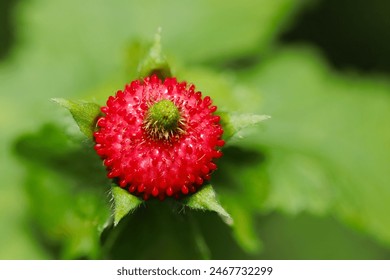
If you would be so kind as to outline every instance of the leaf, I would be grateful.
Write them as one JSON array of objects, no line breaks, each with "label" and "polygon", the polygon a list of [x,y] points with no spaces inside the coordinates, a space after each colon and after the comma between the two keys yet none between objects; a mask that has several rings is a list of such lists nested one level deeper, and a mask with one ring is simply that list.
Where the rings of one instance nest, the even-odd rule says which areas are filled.
[{"label": "leaf", "polygon": [[35,235],[41,237],[36,240],[46,247],[51,258],[63,258],[67,259],[80,258],[101,258],[100,233],[110,216],[108,198],[105,192],[108,181],[105,175],[105,171],[98,157],[88,142],[77,143],[69,139],[62,128],[52,124],[47,124],[35,133],[22,135],[16,142],[14,146],[15,153],[24,164],[27,170],[27,174],[21,189],[26,192],[29,207],[27,219],[34,227]]},{"label": "leaf", "polygon": [[[296,214],[303,211],[323,215],[330,214],[335,215],[342,221],[369,234],[384,244],[390,245],[390,221],[387,214],[390,210],[390,175],[388,168],[390,164],[390,98],[390,83],[386,80],[355,75],[342,75],[333,72],[316,52],[303,48],[290,48],[278,52],[249,73],[243,73],[242,78],[264,94],[264,108],[274,117],[272,123],[265,132],[259,132],[243,139],[243,144],[267,155],[265,170],[269,176],[270,188],[269,198],[265,203],[269,210],[276,209],[285,213]],[[259,111],[264,109],[259,103]]]},{"label": "leaf", "polygon": [[216,197],[215,191],[211,185],[206,185],[200,190],[188,198],[183,199],[183,204],[188,207],[192,209],[201,210],[213,211],[217,213],[221,217],[225,223],[229,225],[233,225],[233,220],[223,207],[221,206]]},{"label": "leaf", "polygon": [[262,253],[257,259],[272,260],[350,260],[377,260],[388,259],[389,250],[377,243],[366,235],[355,231],[350,227],[341,223],[333,216],[321,217],[304,213],[294,216],[278,213],[274,213],[260,218],[258,224],[265,247]]},{"label": "leaf", "polygon": [[[334,190],[328,186],[335,184],[332,174],[324,164],[313,156],[291,151],[287,152],[283,152],[275,150],[270,157],[268,164],[268,173],[271,177],[273,183],[273,187],[270,196],[265,204],[265,208],[276,208],[288,214],[296,214],[307,211],[317,215],[325,215],[331,211],[334,200]],[[283,173],[283,176],[279,175]]]},{"label": "leaf", "polygon": [[155,36],[154,42],[146,56],[139,64],[138,69],[139,77],[144,77],[149,76],[155,73],[160,79],[164,79],[171,76],[171,71],[167,61],[162,51],[161,42],[161,27],[158,31]]},{"label": "leaf", "polygon": [[114,225],[116,226],[129,212],[133,211],[143,203],[143,200],[140,198],[131,194],[127,191],[117,186],[113,185],[111,190],[112,196],[114,203]]},{"label": "leaf", "polygon": [[221,123],[224,130],[223,139],[226,141],[230,140],[234,136],[237,138],[242,138],[242,136],[238,133],[245,128],[259,124],[261,122],[270,118],[271,117],[266,115],[246,114],[231,114],[223,112],[219,113],[221,117]]},{"label": "leaf", "polygon": [[97,119],[100,114],[100,106],[94,103],[87,102],[81,101],[74,101],[68,100],[61,98],[54,98],[51,100],[66,108],[69,110],[80,129],[83,134],[89,138],[93,138],[93,133],[95,129]]}]

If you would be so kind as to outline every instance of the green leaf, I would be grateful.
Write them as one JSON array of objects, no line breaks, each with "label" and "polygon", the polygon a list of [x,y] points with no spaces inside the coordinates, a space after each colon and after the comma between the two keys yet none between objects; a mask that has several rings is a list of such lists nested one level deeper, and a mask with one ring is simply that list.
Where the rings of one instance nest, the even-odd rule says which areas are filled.
[{"label": "green leaf", "polygon": [[221,217],[225,223],[229,225],[233,225],[233,220],[223,207],[221,206],[216,197],[215,191],[211,185],[206,185],[200,190],[188,198],[183,199],[183,204],[188,207],[192,209],[201,210],[213,211],[217,213]]},{"label": "green leaf", "polygon": [[160,79],[164,79],[171,76],[171,70],[166,59],[166,58],[162,52],[161,41],[161,29],[159,29],[155,36],[154,42],[146,56],[139,64],[138,69],[139,77],[144,77],[149,76],[155,73]]},{"label": "green leaf", "polygon": [[100,233],[110,216],[110,209],[106,192],[109,183],[100,160],[88,141],[79,143],[71,140],[60,126],[48,124],[35,133],[21,136],[14,145],[14,150],[24,164],[27,170],[22,190],[27,194],[26,198],[29,206],[27,219],[34,227],[34,232],[42,238],[36,240],[46,247],[51,254],[50,258],[101,258]]},{"label": "green leaf", "polygon": [[333,260],[375,260],[388,259],[389,251],[386,247],[381,246],[366,235],[353,230],[350,226],[345,225],[336,220],[333,216],[320,217],[317,215],[311,215],[307,213],[302,213],[296,216],[286,215],[279,213],[274,213],[260,218],[258,224],[265,247],[263,253],[256,259],[273,260]]},{"label": "green leaf", "polygon": [[143,203],[143,200],[140,198],[131,194],[127,191],[117,186],[113,185],[111,190],[114,203],[114,225],[116,226],[129,212],[133,211]]},{"label": "green leaf", "polygon": [[[266,205],[269,210],[276,209],[293,215],[304,211],[322,215],[329,214],[336,215],[342,221],[372,235],[376,239],[390,246],[390,221],[387,214],[390,210],[390,172],[390,129],[390,85],[388,81],[375,78],[362,77],[358,75],[341,75],[331,70],[317,53],[303,48],[290,48],[278,52],[250,72],[243,73],[242,78],[264,94],[264,108],[274,117],[271,125],[267,125],[266,131],[256,133],[251,137],[243,138],[243,144],[266,154],[266,164],[265,169],[269,177],[270,191]],[[259,105],[259,111],[264,109]]]},{"label": "green leaf", "polygon": [[254,126],[271,117],[266,115],[248,114],[231,114],[223,112],[218,113],[221,117],[221,123],[224,130],[223,139],[227,141],[233,137],[238,138],[242,138],[242,136],[238,133],[242,130],[248,127]]},{"label": "green leaf", "polygon": [[54,98],[51,100],[66,108],[69,110],[80,129],[83,134],[89,138],[93,138],[93,132],[95,131],[96,123],[97,119],[100,114],[100,106],[94,103],[81,101],[73,101],[61,98]]}]

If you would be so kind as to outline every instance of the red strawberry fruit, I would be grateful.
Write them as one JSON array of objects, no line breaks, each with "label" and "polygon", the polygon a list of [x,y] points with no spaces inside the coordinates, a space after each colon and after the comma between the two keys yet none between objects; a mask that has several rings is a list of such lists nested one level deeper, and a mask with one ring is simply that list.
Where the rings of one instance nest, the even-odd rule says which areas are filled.
[{"label": "red strawberry fruit", "polygon": [[118,91],[115,96],[110,96],[105,107],[100,108],[104,116],[97,121],[98,130],[94,134],[96,152],[102,159],[108,171],[108,177],[114,179],[123,188],[127,188],[129,192],[142,197],[146,200],[152,197],[157,197],[162,200],[167,196],[178,198],[197,191],[210,178],[212,171],[216,169],[215,159],[221,157],[223,153],[218,149],[226,143],[221,138],[223,130],[220,124],[220,117],[214,114],[217,108],[208,96],[203,98],[200,92],[195,90],[195,86],[177,82],[176,78],[167,78],[163,81],[154,75],[141,80],[136,80],[127,85],[123,91]]}]

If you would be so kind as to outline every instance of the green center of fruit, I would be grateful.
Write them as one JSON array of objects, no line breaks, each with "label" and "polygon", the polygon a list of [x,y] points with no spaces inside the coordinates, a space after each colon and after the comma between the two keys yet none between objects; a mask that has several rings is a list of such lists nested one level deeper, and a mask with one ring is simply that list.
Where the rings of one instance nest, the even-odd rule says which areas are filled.
[{"label": "green center of fruit", "polygon": [[168,140],[175,135],[183,133],[183,127],[184,123],[179,110],[175,104],[170,100],[164,99],[150,106],[146,114],[146,117],[144,123],[144,127],[151,137],[157,140]]}]

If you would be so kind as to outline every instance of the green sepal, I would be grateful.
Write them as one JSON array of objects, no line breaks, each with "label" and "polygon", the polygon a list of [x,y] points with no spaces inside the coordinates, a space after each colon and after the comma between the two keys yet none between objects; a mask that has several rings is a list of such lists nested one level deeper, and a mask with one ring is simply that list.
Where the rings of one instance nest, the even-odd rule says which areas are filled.
[{"label": "green sepal", "polygon": [[220,112],[219,114],[221,118],[221,124],[224,130],[223,139],[226,141],[230,140],[234,136],[238,134],[242,129],[253,126],[257,125],[263,121],[268,119],[271,117],[266,115],[252,114],[233,114],[225,112]]},{"label": "green sepal", "polygon": [[138,197],[133,195],[126,190],[119,187],[115,185],[113,185],[111,189],[112,196],[114,204],[114,226],[116,226],[120,221],[122,219],[130,212],[133,211],[143,203],[142,199]]},{"label": "green sepal", "polygon": [[172,76],[170,67],[167,61],[165,56],[162,52],[161,43],[161,28],[155,35],[154,41],[152,45],[147,53],[145,57],[138,66],[138,75],[143,78],[151,75],[156,74],[160,79],[164,79]]},{"label": "green sepal", "polygon": [[211,184],[209,184],[202,187],[199,191],[192,195],[187,198],[183,199],[182,203],[186,206],[192,209],[198,210],[209,211],[213,211],[217,213],[222,219],[225,223],[229,225],[233,225],[233,220],[229,213],[222,207],[217,198],[214,190]]},{"label": "green sepal", "polygon": [[92,138],[96,127],[96,122],[98,118],[101,113],[99,104],[77,100],[73,101],[61,98],[54,98],[50,99],[63,107],[67,108],[69,110],[80,129],[83,134],[89,138]]}]

